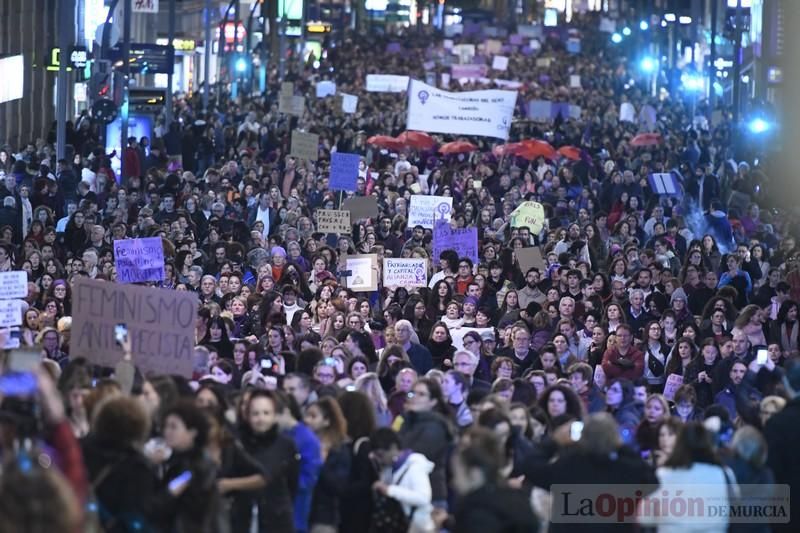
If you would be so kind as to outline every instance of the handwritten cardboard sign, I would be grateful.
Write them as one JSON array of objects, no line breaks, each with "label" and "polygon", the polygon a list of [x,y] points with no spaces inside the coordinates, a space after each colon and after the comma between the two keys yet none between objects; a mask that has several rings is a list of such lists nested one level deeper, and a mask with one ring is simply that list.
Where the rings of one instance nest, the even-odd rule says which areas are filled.
[{"label": "handwritten cardboard sign", "polygon": [[372,196],[357,196],[346,199],[342,202],[341,210],[346,210],[350,212],[351,221],[356,221],[364,219],[377,217],[378,212],[377,201],[376,197]]},{"label": "handwritten cardboard sign", "polygon": [[0,327],[4,328],[14,326],[18,326],[22,325],[22,300],[16,299],[11,300],[0,300]]},{"label": "handwritten cardboard sign", "polygon": [[300,159],[314,161],[318,160],[319,137],[317,134],[302,132],[303,131],[294,130],[292,132],[291,145],[291,155]]},{"label": "handwritten cardboard sign", "polygon": [[351,220],[351,215],[350,211],[342,210],[333,210],[321,209],[316,211],[317,221],[317,229],[319,232],[340,234],[345,233],[351,233],[352,229]]},{"label": "handwritten cardboard sign", "polygon": [[666,380],[663,394],[666,399],[673,401],[676,393],[679,388],[683,385],[683,377],[678,374],[670,374]]},{"label": "handwritten cardboard sign", "polygon": [[378,280],[378,258],[377,254],[366,254],[360,255],[350,256],[346,258],[346,269],[351,274],[345,277],[346,287],[350,289],[354,292],[371,292],[377,290]]},{"label": "handwritten cardboard sign", "polygon": [[26,298],[28,294],[28,274],[24,271],[10,271],[6,272],[0,272],[0,299]]},{"label": "handwritten cardboard sign", "polygon": [[433,233],[433,260],[438,262],[442,252],[446,250],[454,250],[460,258],[467,257],[474,263],[478,263],[478,238],[477,228],[461,228],[455,229],[451,228],[449,223],[438,222],[435,227]]},{"label": "handwritten cardboard sign", "polygon": [[427,287],[427,259],[423,258],[408,258],[406,259],[384,259],[383,264],[383,286],[410,287]]},{"label": "handwritten cardboard sign", "polygon": [[535,267],[543,271],[545,267],[545,263],[540,250],[538,247],[532,247],[528,248],[523,248],[515,250],[516,257],[519,263],[521,272],[525,275],[528,270]]},{"label": "handwritten cardboard sign", "polygon": [[359,172],[360,156],[356,154],[337,152],[333,152],[331,156],[330,174],[328,187],[332,190],[355,191]]},{"label": "handwritten cardboard sign", "polygon": [[152,281],[163,281],[165,277],[162,239],[158,237],[114,240],[114,255],[118,283],[132,283]]},{"label": "handwritten cardboard sign", "polygon": [[173,374],[191,378],[193,366],[193,352],[195,341],[195,323],[198,301],[195,293],[105,282],[82,277],[76,280],[73,290],[73,316],[71,346],[71,357],[86,357],[90,362],[112,368],[122,357],[122,351],[115,341],[115,326],[121,323],[127,326],[132,345],[133,361],[144,373]]},{"label": "handwritten cardboard sign", "polygon": [[297,116],[302,116],[305,109],[305,97],[293,95],[288,93],[281,93],[279,96],[279,112],[286,114]]}]

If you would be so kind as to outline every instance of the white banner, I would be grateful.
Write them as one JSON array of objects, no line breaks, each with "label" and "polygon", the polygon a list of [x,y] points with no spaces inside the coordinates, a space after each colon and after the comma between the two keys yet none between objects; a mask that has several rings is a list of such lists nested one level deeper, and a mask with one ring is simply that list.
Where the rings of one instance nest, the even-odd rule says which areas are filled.
[{"label": "white banner", "polygon": [[434,219],[439,220],[443,219],[448,222],[451,220],[453,197],[425,195],[418,195],[416,194],[411,196],[408,214],[408,227],[412,228],[419,225],[427,229],[433,229],[434,225]]},{"label": "white banner", "polygon": [[393,286],[398,287],[423,287],[427,286],[427,259],[423,258],[409,258],[407,259],[384,259],[383,264],[383,285],[387,287]]},{"label": "white banner", "polygon": [[366,90],[369,92],[405,92],[408,87],[410,78],[407,76],[395,75],[374,74],[366,76]]},{"label": "white banner", "polygon": [[409,83],[407,129],[429,132],[492,137],[507,140],[517,97],[517,91],[491,90],[462,92],[456,93],[444,91],[416,80]]}]

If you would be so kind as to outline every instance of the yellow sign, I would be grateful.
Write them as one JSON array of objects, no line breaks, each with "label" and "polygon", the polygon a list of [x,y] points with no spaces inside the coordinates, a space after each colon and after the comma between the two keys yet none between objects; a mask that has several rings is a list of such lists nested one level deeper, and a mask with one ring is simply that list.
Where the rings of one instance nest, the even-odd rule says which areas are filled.
[{"label": "yellow sign", "polygon": [[519,205],[511,214],[511,228],[528,227],[532,233],[536,234],[540,233],[543,227],[545,219],[544,207],[539,202],[527,201]]},{"label": "yellow sign", "polygon": [[[179,51],[194,52],[196,49],[196,40],[191,39],[174,38],[173,41],[174,50]],[[159,38],[155,41],[157,45],[166,46],[169,44],[168,38]]]}]

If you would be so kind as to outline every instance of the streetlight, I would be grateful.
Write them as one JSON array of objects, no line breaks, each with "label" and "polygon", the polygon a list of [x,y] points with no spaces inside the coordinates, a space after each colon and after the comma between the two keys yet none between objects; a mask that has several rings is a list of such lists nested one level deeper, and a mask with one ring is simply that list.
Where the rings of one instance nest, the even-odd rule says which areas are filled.
[{"label": "streetlight", "polygon": [[644,20],[642,20],[639,24],[640,30],[644,31],[648,30],[649,26],[648,22]]},{"label": "streetlight", "polygon": [[751,133],[758,135],[767,132],[771,126],[765,119],[758,117],[751,120],[748,125],[748,128]]},{"label": "streetlight", "polygon": [[643,72],[647,73],[651,73],[657,69],[658,63],[653,57],[645,56],[640,62],[640,67]]},{"label": "streetlight", "polygon": [[242,73],[246,71],[247,69],[247,63],[245,59],[243,58],[238,58],[235,63],[235,67],[236,71]]},{"label": "streetlight", "polygon": [[612,43],[617,44],[619,44],[622,40],[623,39],[621,34],[616,32],[612,34],[611,39]]},{"label": "streetlight", "polygon": [[630,36],[631,34],[631,29],[627,26],[623,28],[622,33],[625,36]]}]

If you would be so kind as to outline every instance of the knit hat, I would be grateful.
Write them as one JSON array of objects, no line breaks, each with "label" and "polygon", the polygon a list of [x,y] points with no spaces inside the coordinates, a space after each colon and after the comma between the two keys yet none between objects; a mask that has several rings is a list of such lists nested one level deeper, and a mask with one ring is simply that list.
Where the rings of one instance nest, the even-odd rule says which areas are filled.
[{"label": "knit hat", "polygon": [[677,299],[681,299],[685,302],[687,302],[687,296],[685,292],[682,288],[678,288],[673,291],[673,292],[671,296],[670,303],[671,304]]},{"label": "knit hat", "polygon": [[274,246],[271,250],[271,256],[276,256],[276,255],[285,257],[287,256],[287,252],[286,251],[283,247],[279,246]]},{"label": "knit hat", "polygon": [[475,306],[479,305],[478,304],[478,299],[473,296],[467,296],[464,300],[464,304],[471,304]]}]

